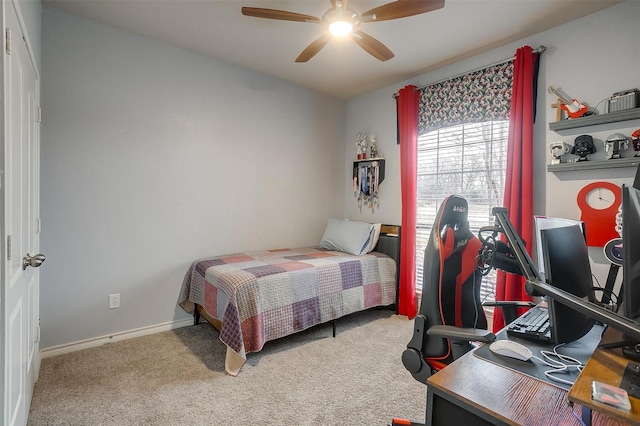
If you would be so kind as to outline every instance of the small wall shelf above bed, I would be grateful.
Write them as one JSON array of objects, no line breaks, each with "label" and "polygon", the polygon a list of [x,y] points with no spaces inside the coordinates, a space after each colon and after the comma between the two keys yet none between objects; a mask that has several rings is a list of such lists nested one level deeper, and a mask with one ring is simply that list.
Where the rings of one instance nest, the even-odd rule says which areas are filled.
[{"label": "small wall shelf above bed", "polygon": [[380,174],[379,178],[378,183],[380,183],[384,180],[385,176],[385,160],[382,158],[370,158],[372,159],[357,160],[353,162],[354,172],[358,167],[365,166],[371,166],[376,161],[379,165]]},{"label": "small wall shelf above bed", "polygon": [[378,196],[379,184],[383,182],[385,177],[385,160],[382,158],[372,158],[368,159],[358,160],[353,162],[353,173],[352,177],[354,194],[361,210],[364,204],[373,211],[379,206],[379,200]]}]

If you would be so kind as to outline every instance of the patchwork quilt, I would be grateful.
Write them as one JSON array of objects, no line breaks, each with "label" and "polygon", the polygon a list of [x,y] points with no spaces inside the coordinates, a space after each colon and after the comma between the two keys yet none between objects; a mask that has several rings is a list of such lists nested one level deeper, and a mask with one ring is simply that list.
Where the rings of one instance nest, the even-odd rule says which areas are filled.
[{"label": "patchwork quilt", "polygon": [[267,342],[352,313],[373,307],[391,305],[396,301],[395,261],[385,254],[374,252],[358,256],[316,247],[284,249],[226,255],[194,261],[184,276],[179,305],[189,313],[193,313],[194,304],[200,304],[211,317],[222,321],[219,338],[230,350],[244,362],[247,353],[260,351]]}]

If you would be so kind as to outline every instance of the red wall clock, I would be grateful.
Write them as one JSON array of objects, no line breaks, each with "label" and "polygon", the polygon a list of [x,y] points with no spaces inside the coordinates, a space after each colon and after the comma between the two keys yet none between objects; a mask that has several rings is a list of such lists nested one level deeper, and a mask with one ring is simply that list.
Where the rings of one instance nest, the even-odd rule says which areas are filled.
[{"label": "red wall clock", "polygon": [[589,246],[604,247],[607,242],[619,236],[615,229],[615,225],[616,215],[620,206],[622,197],[620,186],[604,181],[590,183],[584,186],[579,192],[577,198],[577,203],[581,211],[581,220],[585,222],[586,228],[587,243]]}]

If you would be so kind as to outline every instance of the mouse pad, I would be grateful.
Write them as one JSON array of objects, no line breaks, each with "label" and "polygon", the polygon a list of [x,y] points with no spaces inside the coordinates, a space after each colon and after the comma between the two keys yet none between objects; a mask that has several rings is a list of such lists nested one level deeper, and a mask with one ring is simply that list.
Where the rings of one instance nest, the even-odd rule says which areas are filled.
[{"label": "mouse pad", "polygon": [[[519,372],[546,382],[566,390],[570,389],[571,386],[551,379],[545,375],[545,371],[551,370],[553,368],[534,358],[526,362],[519,360],[498,355],[490,351],[489,344],[484,344],[473,351],[474,355],[485,360]],[[592,330],[580,339],[576,341],[564,344],[557,349],[558,353],[578,359],[585,365],[599,343],[604,329],[602,325],[595,325]],[[550,343],[537,342],[519,338],[508,336],[505,329],[496,335],[498,341],[503,339],[515,341],[527,347],[532,351],[534,356],[544,359],[540,352],[543,350],[552,351],[555,345]],[[554,376],[573,383],[577,378],[580,372],[575,368],[570,368],[564,372],[555,373]]]}]

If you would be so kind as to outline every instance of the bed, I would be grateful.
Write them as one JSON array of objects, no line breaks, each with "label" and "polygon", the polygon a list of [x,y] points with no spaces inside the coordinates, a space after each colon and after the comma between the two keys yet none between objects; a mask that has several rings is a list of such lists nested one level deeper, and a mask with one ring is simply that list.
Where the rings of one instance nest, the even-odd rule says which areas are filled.
[{"label": "bed", "polygon": [[332,322],[335,337],[335,320],[346,315],[376,307],[386,306],[397,307],[397,291],[400,239],[400,226],[365,224],[375,227],[365,245],[359,246],[367,228],[362,228],[355,240],[347,229],[365,222],[338,221],[330,219],[320,244],[316,247],[288,248],[216,256],[194,261],[185,273],[178,304],[186,311],[194,315],[194,323],[198,324],[202,316],[220,332],[218,337],[226,346],[225,371],[232,376],[237,375],[246,361],[248,353],[260,351],[266,342],[296,333],[318,324]]}]

